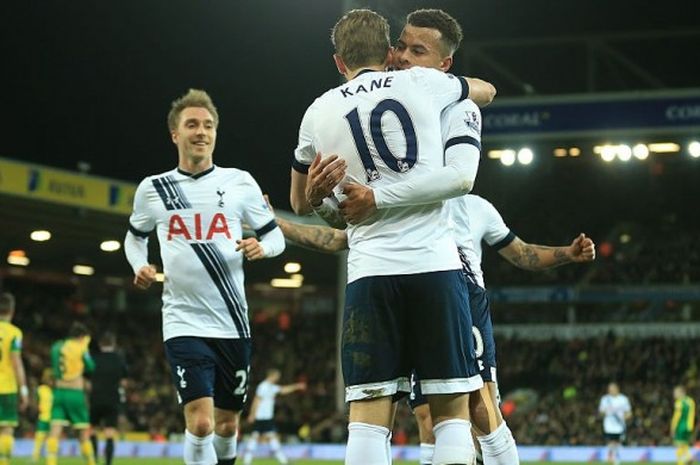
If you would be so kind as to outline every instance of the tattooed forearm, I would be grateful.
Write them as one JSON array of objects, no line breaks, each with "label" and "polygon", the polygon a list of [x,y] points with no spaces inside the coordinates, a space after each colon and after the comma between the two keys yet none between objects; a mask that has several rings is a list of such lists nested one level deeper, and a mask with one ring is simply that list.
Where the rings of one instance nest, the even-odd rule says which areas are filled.
[{"label": "tattooed forearm", "polygon": [[347,249],[347,237],[344,231],[323,226],[297,224],[278,218],[277,221],[285,237],[294,242],[309,249],[328,253],[332,253]]},{"label": "tattooed forearm", "polygon": [[511,263],[520,268],[532,271],[543,270],[559,266],[570,262],[571,260],[566,251],[566,247],[551,247],[531,244],[527,244],[518,238],[501,252]]}]

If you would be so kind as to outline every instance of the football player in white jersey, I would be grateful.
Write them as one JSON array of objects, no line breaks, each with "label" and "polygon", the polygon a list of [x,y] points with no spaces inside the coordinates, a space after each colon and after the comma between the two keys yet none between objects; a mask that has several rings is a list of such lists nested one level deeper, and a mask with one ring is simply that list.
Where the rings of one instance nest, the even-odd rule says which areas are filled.
[{"label": "football player in white jersey", "polygon": [[[595,259],[595,244],[583,234],[577,236],[569,246],[548,246],[526,243],[512,232],[505,224],[501,216],[492,204],[479,196],[468,194],[466,204],[471,206],[467,219],[471,227],[466,232],[456,224],[455,232],[464,260],[464,272],[468,276],[470,304],[474,326],[472,330],[477,341],[475,345],[481,374],[490,377],[478,394],[472,394],[473,401],[470,405],[473,432],[481,447],[483,463],[487,465],[496,464],[502,465],[518,463],[517,451],[511,434],[500,413],[496,369],[496,356],[490,312],[481,265],[482,250],[481,241],[485,242],[516,267],[531,271],[539,271],[570,263],[585,263]],[[287,239],[313,250],[329,253],[339,252],[348,248],[346,231],[324,226],[299,224],[277,217],[278,223]],[[434,440],[430,410],[424,397],[416,389],[411,395],[410,404],[417,419],[421,444],[421,465],[433,463],[432,458]]]},{"label": "football player in white jersey", "polygon": [[620,392],[619,385],[612,381],[608,386],[608,393],[602,397],[599,404],[599,412],[603,419],[603,433],[608,446],[607,459],[608,463],[616,465],[620,465],[620,448],[625,439],[626,423],[632,416],[632,409],[628,398]]},{"label": "football player in white jersey", "polygon": [[269,369],[265,379],[258,385],[248,417],[248,422],[253,424],[253,430],[250,438],[246,445],[246,451],[244,457],[244,465],[250,465],[260,437],[269,443],[271,451],[280,464],[287,464],[288,460],[282,450],[276,428],[274,418],[275,400],[277,395],[287,395],[306,388],[306,384],[302,382],[286,385],[279,385],[280,371],[276,369]]},{"label": "football player in white jersey", "polygon": [[[244,257],[253,260],[279,255],[285,248],[284,238],[264,200],[258,184],[248,172],[215,166],[212,160],[219,120],[215,106],[207,93],[200,90],[192,90],[174,102],[167,119],[172,140],[178,151],[178,167],[164,173],[147,177],[138,186],[125,244],[126,256],[135,274],[135,285],[146,289],[156,280],[156,269],[148,260],[148,236],[155,229],[157,233],[165,278],[163,292],[163,333],[166,353],[180,400],[184,404],[185,428],[184,460],[186,465],[232,465],[236,456],[236,434],[241,409],[246,398],[251,346],[242,264]],[[242,222],[254,228],[258,238],[242,238]]]},{"label": "football player in white jersey", "polygon": [[[463,195],[471,189],[478,164],[478,148],[466,156],[444,151],[440,135],[440,116],[445,107],[468,97],[467,80],[424,67],[398,72],[383,72],[391,58],[388,24],[384,18],[368,10],[353,10],[341,18],[332,31],[336,65],[349,82],[325,93],[310,106],[303,119],[293,165],[291,199],[296,213],[308,212],[309,202],[303,197],[306,180],[305,171],[318,154],[337,154],[347,162],[347,180],[357,186],[371,184],[380,211],[367,220],[349,225],[348,238],[350,249],[342,341],[342,361],[350,419],[346,464],[389,464],[387,449],[392,415],[392,395],[409,391],[408,374],[414,368],[431,405],[436,440],[434,462],[440,464],[470,464],[474,457],[473,443],[463,440],[470,433],[468,394],[483,386],[476,369],[466,286],[442,199]],[[348,193],[348,185],[336,188],[336,196]]]}]

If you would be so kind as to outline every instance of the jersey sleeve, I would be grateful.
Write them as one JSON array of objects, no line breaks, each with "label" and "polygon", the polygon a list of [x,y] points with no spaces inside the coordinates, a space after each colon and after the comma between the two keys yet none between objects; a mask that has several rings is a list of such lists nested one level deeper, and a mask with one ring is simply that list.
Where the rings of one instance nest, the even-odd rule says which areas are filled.
[{"label": "jersey sleeve", "polygon": [[277,226],[274,216],[270,210],[259,186],[255,180],[247,171],[244,175],[246,184],[243,217],[247,224],[251,226],[259,237],[263,236],[278,227]]},{"label": "jersey sleeve", "polygon": [[95,368],[95,364],[94,360],[87,349],[88,348],[86,348],[83,354],[83,360],[85,368],[84,372],[89,373],[93,372]]},{"label": "jersey sleeve", "polygon": [[434,104],[441,110],[456,102],[464,100],[468,97],[469,91],[468,85],[466,81],[463,77],[459,77],[433,69],[416,67],[409,70],[417,81],[423,85]]},{"label": "jersey sleeve", "polygon": [[62,342],[57,342],[52,345],[51,351],[51,364],[53,376],[54,380],[59,380],[63,379],[63,373],[61,369],[61,354]]},{"label": "jersey sleeve", "polygon": [[605,407],[604,405],[605,401],[605,397],[602,397],[600,400],[598,410],[601,413],[605,413]]},{"label": "jersey sleeve", "polygon": [[274,396],[278,394],[281,390],[281,386],[277,385],[273,385],[271,389],[271,394]]},{"label": "jersey sleeve", "polygon": [[263,398],[265,398],[266,394],[266,392],[265,385],[261,383],[261,384],[258,385],[256,389],[256,396]]},{"label": "jersey sleeve", "polygon": [[516,236],[508,227],[500,214],[492,204],[486,200],[482,198],[483,204],[482,209],[485,228],[484,239],[488,245],[497,250],[499,250],[511,244]]},{"label": "jersey sleeve", "polygon": [[444,111],[446,116],[443,120],[443,137],[444,149],[446,153],[454,151],[461,153],[469,150],[476,151],[480,156],[481,150],[481,133],[482,121],[481,112],[477,105],[471,100],[465,100],[465,101],[450,107]]},{"label": "jersey sleeve", "polygon": [[317,111],[314,103],[306,111],[303,117],[299,130],[297,147],[294,152],[294,156],[292,162],[292,168],[296,171],[303,174],[307,174],[309,167],[316,155],[316,150],[313,145],[314,123]]},{"label": "jersey sleeve", "polygon": [[21,352],[22,348],[22,342],[23,336],[22,332],[18,329],[17,333],[12,340],[10,346],[10,352]]},{"label": "jersey sleeve", "polygon": [[147,238],[150,233],[155,229],[155,219],[151,213],[148,205],[147,196],[147,192],[151,185],[151,181],[147,178],[142,181],[137,188],[134,196],[133,209],[132,213],[129,219],[129,231],[137,237]]}]

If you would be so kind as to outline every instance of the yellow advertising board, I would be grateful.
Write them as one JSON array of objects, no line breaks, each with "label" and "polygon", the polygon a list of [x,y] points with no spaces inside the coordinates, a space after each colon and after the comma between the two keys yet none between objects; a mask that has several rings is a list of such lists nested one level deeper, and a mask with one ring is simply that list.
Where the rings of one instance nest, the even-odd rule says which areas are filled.
[{"label": "yellow advertising board", "polygon": [[38,200],[120,214],[130,214],[136,188],[135,184],[47,167],[0,158],[0,194],[9,194]]}]

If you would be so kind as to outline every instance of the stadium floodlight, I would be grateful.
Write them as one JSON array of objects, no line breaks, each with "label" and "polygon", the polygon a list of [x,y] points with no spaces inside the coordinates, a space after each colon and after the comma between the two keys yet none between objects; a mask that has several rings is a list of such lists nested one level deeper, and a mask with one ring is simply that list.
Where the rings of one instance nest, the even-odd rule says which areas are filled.
[{"label": "stadium floodlight", "polygon": [[581,149],[578,147],[571,147],[569,150],[569,156],[573,157],[577,157],[581,155]]},{"label": "stadium floodlight", "polygon": [[303,283],[304,279],[304,277],[302,274],[296,273],[298,274],[292,274],[290,277],[290,279],[296,280]]},{"label": "stadium floodlight", "polygon": [[509,149],[501,151],[501,155],[500,160],[503,165],[507,166],[511,166],[515,163],[516,157],[516,152],[513,150]]},{"label": "stadium floodlight", "polygon": [[285,272],[290,274],[299,273],[301,270],[301,264],[296,262],[289,262],[284,265],[284,270]]},{"label": "stadium floodlight", "polygon": [[693,141],[689,143],[688,147],[688,151],[691,157],[696,158],[700,158],[700,142],[698,141]]},{"label": "stadium floodlight", "polygon": [[275,288],[287,288],[291,289],[296,288],[300,288],[303,283],[300,279],[284,278],[275,278],[270,281],[270,285]]},{"label": "stadium floodlight", "polygon": [[624,233],[620,235],[619,239],[620,243],[625,244],[629,243],[631,241],[631,237],[629,234],[625,233]]},{"label": "stadium floodlight", "polygon": [[608,162],[612,162],[614,159],[616,155],[617,151],[617,147],[613,145],[605,145],[601,147],[600,151],[600,155],[603,161]]},{"label": "stadium floodlight", "polygon": [[648,147],[651,152],[660,153],[675,153],[680,151],[680,145],[676,143],[670,142],[661,142],[659,143],[652,143],[648,144]]},{"label": "stadium floodlight", "polygon": [[632,152],[635,157],[640,160],[644,160],[648,158],[649,154],[649,148],[644,144],[639,143],[641,144],[637,144],[632,148]]},{"label": "stadium floodlight", "polygon": [[31,232],[30,237],[33,241],[42,242],[50,240],[52,236],[50,231],[46,230],[36,230]]},{"label": "stadium floodlight", "polygon": [[517,159],[519,163],[524,165],[528,165],[532,162],[534,158],[534,154],[532,150],[530,148],[524,147],[526,148],[522,148],[518,151],[517,158]]},{"label": "stadium floodlight", "polygon": [[76,264],[73,268],[73,273],[77,275],[87,276],[91,276],[94,275],[95,270],[92,266],[86,265]]},{"label": "stadium floodlight", "polygon": [[565,157],[567,156],[567,150],[566,148],[558,147],[560,148],[555,148],[553,152],[554,156],[558,158]]},{"label": "stadium floodlight", "polygon": [[504,150],[493,149],[495,150],[489,150],[487,153],[488,158],[491,159],[500,159],[502,155],[503,151]]},{"label": "stadium floodlight", "polygon": [[9,252],[7,259],[7,263],[11,265],[20,266],[29,266],[30,261],[26,254],[24,250],[13,250]]},{"label": "stadium floodlight", "polygon": [[165,278],[165,277],[164,273],[156,273],[156,281],[159,282],[164,282]]},{"label": "stadium floodlight", "polygon": [[103,251],[108,252],[113,252],[118,250],[122,247],[121,246],[120,242],[116,240],[105,240],[107,241],[103,241],[100,245],[100,249]]},{"label": "stadium floodlight", "polygon": [[621,144],[616,147],[617,156],[621,161],[625,162],[629,161],[632,157],[632,149],[629,145]]}]

